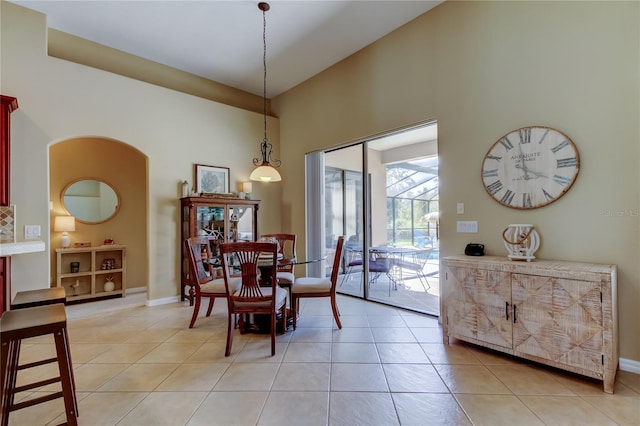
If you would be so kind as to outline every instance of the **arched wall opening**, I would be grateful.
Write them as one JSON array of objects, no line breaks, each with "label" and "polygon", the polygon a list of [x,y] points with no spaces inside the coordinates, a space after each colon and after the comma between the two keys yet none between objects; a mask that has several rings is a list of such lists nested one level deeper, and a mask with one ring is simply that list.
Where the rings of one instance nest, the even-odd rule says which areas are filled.
[{"label": "arched wall opening", "polygon": [[126,246],[127,270],[127,291],[144,289],[148,292],[149,273],[148,260],[149,256],[148,237],[148,157],[138,150],[120,141],[99,137],[75,137],[54,143],[49,146],[49,184],[51,232],[49,238],[51,250],[51,268],[52,286],[55,286],[56,266],[56,255],[55,248],[60,248],[61,232],[55,232],[53,226],[55,217],[69,214],[63,205],[61,193],[70,182],[83,178],[93,178],[107,183],[118,192],[120,204],[117,214],[108,220],[97,224],[90,224],[77,221],[75,232],[70,233],[72,244],[79,242],[89,242],[93,246],[102,245],[105,239],[109,239]]}]

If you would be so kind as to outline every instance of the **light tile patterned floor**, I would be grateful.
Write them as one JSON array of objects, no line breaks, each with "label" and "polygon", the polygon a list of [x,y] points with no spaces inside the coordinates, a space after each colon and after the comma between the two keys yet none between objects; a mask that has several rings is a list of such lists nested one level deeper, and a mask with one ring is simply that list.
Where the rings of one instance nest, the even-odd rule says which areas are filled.
[{"label": "light tile patterned floor", "polygon": [[[640,376],[619,371],[614,395],[604,394],[600,382],[532,364],[464,344],[444,345],[436,319],[342,296],[338,300],[344,329],[338,330],[333,323],[327,299],[303,300],[298,330],[278,336],[276,356],[271,357],[268,335],[235,335],[232,356],[224,358],[226,311],[223,301],[217,301],[212,318],[200,317],[194,329],[187,329],[192,310],[185,302],[155,307],[136,306],[144,301],[142,294],[124,299],[68,306],[69,328],[79,403],[79,425],[377,425],[640,425]],[[11,413],[10,425],[55,425],[63,422],[61,399]],[[53,342],[40,337],[23,344],[22,360],[35,360],[53,353]],[[18,376],[19,383],[50,375],[50,366],[43,366]],[[58,384],[39,389],[37,393],[56,391]]]}]

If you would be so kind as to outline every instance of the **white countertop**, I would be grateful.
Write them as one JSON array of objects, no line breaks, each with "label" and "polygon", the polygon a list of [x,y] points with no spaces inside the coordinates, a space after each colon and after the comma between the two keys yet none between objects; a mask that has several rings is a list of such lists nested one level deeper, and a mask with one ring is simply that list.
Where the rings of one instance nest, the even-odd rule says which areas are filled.
[{"label": "white countertop", "polygon": [[0,257],[10,256],[20,254],[28,253],[41,252],[45,250],[45,243],[40,240],[27,240],[23,241],[19,241],[14,243],[0,243]]}]

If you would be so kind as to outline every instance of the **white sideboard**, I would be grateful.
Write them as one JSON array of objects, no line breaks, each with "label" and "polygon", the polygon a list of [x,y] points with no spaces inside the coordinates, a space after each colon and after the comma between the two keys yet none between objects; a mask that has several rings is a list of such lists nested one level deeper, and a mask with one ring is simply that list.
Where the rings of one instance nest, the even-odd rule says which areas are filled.
[{"label": "white sideboard", "polygon": [[602,380],[605,393],[613,393],[618,360],[617,287],[617,266],[611,265],[543,260],[528,262],[511,261],[504,257],[486,256],[481,257],[454,256],[442,258],[441,280],[443,299],[443,327],[445,344],[454,338],[569,371]]}]

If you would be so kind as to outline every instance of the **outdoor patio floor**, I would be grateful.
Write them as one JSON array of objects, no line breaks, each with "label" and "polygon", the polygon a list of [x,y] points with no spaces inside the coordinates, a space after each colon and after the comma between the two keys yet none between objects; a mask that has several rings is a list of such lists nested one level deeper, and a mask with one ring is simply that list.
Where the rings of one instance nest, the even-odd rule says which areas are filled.
[{"label": "outdoor patio floor", "polygon": [[[405,273],[401,280],[397,271],[393,270],[389,275],[397,281],[397,290],[388,275],[382,273],[376,278],[370,277],[369,288],[369,299],[375,301],[438,316],[440,311],[440,294],[438,269],[440,261],[436,258],[428,261],[423,271],[427,277],[427,289],[416,276]],[[362,269],[339,275],[337,291],[343,294],[362,297]]]}]

